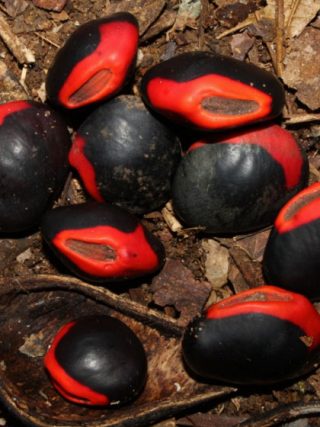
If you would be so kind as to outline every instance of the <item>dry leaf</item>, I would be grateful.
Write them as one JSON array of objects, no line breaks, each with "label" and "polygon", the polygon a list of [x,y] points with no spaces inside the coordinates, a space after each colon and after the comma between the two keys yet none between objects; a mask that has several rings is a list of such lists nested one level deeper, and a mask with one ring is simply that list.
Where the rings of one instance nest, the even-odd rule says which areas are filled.
[{"label": "dry leaf", "polygon": [[254,43],[254,38],[249,36],[246,31],[242,33],[239,33],[233,36],[231,42],[231,47],[233,55],[233,57],[240,60],[244,60],[249,50],[250,50]]},{"label": "dry leaf", "polygon": [[310,27],[299,37],[291,41],[289,52],[286,56],[284,62],[284,68],[282,76],[283,80],[288,86],[297,90],[296,97],[297,95],[298,99],[312,110],[320,109],[320,63],[319,59],[320,55],[320,30],[315,28]]},{"label": "dry leaf", "polygon": [[208,280],[212,285],[213,289],[219,289],[227,283],[229,267],[229,253],[227,249],[221,245],[216,241],[212,239],[202,240],[202,246],[206,254],[205,265],[205,275]]},{"label": "dry leaf", "polygon": [[27,99],[28,97],[25,91],[13,73],[9,70],[4,62],[0,60],[0,102],[2,103],[10,101],[15,100]]},{"label": "dry leaf", "polygon": [[4,4],[8,15],[14,18],[19,15],[23,13],[27,8],[29,5],[27,1],[25,0],[4,0]]},{"label": "dry leaf", "polygon": [[38,331],[40,332],[36,334],[34,333],[27,337],[24,337],[24,342],[22,346],[20,346],[19,351],[24,354],[30,357],[41,357],[45,355],[46,351],[46,347],[44,343],[44,335],[42,331]]},{"label": "dry leaf", "polygon": [[126,11],[131,13],[137,17],[139,21],[139,32],[142,36],[152,25],[159,17],[163,11],[166,5],[166,0],[121,0],[108,5],[107,6],[107,14],[109,14],[122,11]]},{"label": "dry leaf", "polygon": [[236,294],[243,291],[250,289],[242,274],[238,268],[235,264],[233,260],[232,261],[229,270],[228,279],[232,284],[234,290]]},{"label": "dry leaf", "polygon": [[[284,29],[285,35],[288,39],[299,36],[305,28],[316,16],[320,9],[320,4],[319,0],[284,0]],[[219,39],[224,37],[250,25],[259,25],[260,22],[267,21],[275,22],[276,6],[276,0],[268,0],[267,6],[247,16],[249,17],[234,27],[224,32],[218,36]]]},{"label": "dry leaf", "polygon": [[232,257],[235,264],[241,273],[250,288],[252,288],[263,285],[265,284],[262,273],[261,264],[257,262],[253,262],[249,256],[246,251],[236,246],[232,246],[229,251],[231,257]]},{"label": "dry leaf", "polygon": [[32,0],[35,6],[46,10],[58,12],[61,12],[62,10],[65,6],[67,0]]},{"label": "dry leaf", "polygon": [[252,261],[260,261],[261,263],[266,244],[270,234],[271,228],[260,231],[256,233],[249,235],[234,238],[235,245],[243,250],[248,254]]},{"label": "dry leaf", "polygon": [[195,280],[195,279],[191,271],[178,260],[169,259],[160,273],[152,280],[151,289],[154,294],[154,302],[158,305],[163,307],[168,306],[174,306],[180,313],[180,321],[186,324],[195,316],[200,313],[211,291],[211,286],[208,282]]},{"label": "dry leaf", "polygon": [[[285,33],[286,37],[291,38],[295,37],[301,34],[304,29],[314,18],[320,9],[320,4],[319,0],[284,0],[284,11]],[[256,12],[258,19],[267,18],[275,21],[276,5],[276,0],[268,0],[266,7]]]},{"label": "dry leaf", "polygon": [[176,19],[174,26],[174,30],[182,31],[188,26],[194,27],[195,22],[200,15],[201,11],[201,0],[181,0],[180,2]]}]

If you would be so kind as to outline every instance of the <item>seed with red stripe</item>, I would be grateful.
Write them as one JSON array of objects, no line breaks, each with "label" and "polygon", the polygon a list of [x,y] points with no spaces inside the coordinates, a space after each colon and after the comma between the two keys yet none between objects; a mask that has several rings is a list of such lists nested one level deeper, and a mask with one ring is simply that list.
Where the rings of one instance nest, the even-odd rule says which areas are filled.
[{"label": "seed with red stripe", "polygon": [[122,95],[98,107],[84,122],[78,130],[69,155],[70,164],[77,169],[88,192],[95,200],[101,201],[112,202],[136,214],[145,213],[159,208],[170,198],[172,177],[180,157],[180,147],[179,142],[173,131],[162,123],[150,113],[138,97],[129,95]]},{"label": "seed with red stripe", "polygon": [[176,56],[153,67],[143,76],[141,89],[144,100],[154,110],[179,123],[202,130],[216,130],[241,126],[251,123],[270,119],[280,114],[284,104],[284,90],[278,79],[270,73],[250,64],[228,57],[208,52],[190,52]]},{"label": "seed with red stripe", "polygon": [[308,163],[305,155],[291,134],[277,125],[267,125],[233,134],[214,143],[195,144],[181,161],[174,178],[172,191],[174,208],[179,217],[190,227],[203,226],[207,232],[219,234],[238,233],[248,232],[271,224],[281,207],[295,194],[307,184],[308,172]]},{"label": "seed with red stripe", "polygon": [[121,90],[133,74],[138,44],[138,23],[134,16],[126,12],[119,12],[107,17],[87,22],[74,31],[64,45],[58,52],[51,67],[48,72],[46,83],[46,87],[48,99],[55,104],[71,109],[79,108],[98,101],[109,98]]},{"label": "seed with red stripe", "polygon": [[155,272],[163,265],[165,257],[164,248],[160,241],[147,230],[135,217],[124,210],[115,206],[95,202],[87,203],[57,208],[47,212],[42,221],[42,235],[50,247],[62,262],[77,275],[86,280],[95,281],[115,281],[144,276]]},{"label": "seed with red stripe", "polygon": [[320,183],[316,183],[300,192],[287,203],[281,210],[275,221],[274,226],[266,246],[263,262],[263,268],[265,277],[268,283],[272,284],[276,283],[280,286],[289,290],[301,293],[311,298],[319,299],[320,295],[320,272],[319,268],[320,250]]},{"label": "seed with red stripe", "polygon": [[66,124],[58,114],[46,105],[30,101],[13,101],[0,105],[0,160],[1,180],[0,203],[0,232],[18,232],[29,229],[38,225],[42,216],[62,188],[68,172],[68,153],[70,145],[70,139]]},{"label": "seed with red stripe", "polygon": [[188,325],[182,343],[184,360],[191,371],[195,374],[205,379],[245,385],[256,384],[272,384],[295,378],[316,368],[319,362],[320,348],[320,316],[308,299],[301,295],[272,286],[263,286],[243,292],[228,298],[208,308],[202,316],[195,319]]},{"label": "seed with red stripe", "polygon": [[137,397],[144,387],[147,373],[147,361],[144,349],[141,342],[133,331],[121,321],[109,316],[98,315],[94,316],[84,317],[68,323],[61,328],[56,335],[44,359],[44,364],[55,388],[64,398],[74,403],[93,406],[102,406],[127,403]]}]

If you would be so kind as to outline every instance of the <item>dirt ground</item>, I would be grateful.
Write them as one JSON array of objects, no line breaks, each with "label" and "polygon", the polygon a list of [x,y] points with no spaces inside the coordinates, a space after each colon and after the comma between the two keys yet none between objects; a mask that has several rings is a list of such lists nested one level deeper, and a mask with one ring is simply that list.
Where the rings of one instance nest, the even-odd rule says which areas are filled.
[{"label": "dirt ground", "polygon": [[[310,162],[310,182],[318,181],[320,176],[319,138],[320,132],[320,92],[319,70],[320,5],[309,1],[217,0],[55,0],[0,0],[0,98],[2,102],[15,99],[32,99],[45,102],[44,83],[47,71],[58,49],[77,26],[89,20],[123,10],[132,12],[139,21],[141,38],[134,81],[129,90],[137,95],[140,78],[150,66],[182,52],[204,50],[230,55],[256,64],[278,75],[285,85],[287,103],[282,116],[276,121],[291,131],[306,151]],[[168,260],[163,271],[146,281],[139,281],[132,287],[123,286],[111,290],[116,294],[178,320],[184,325],[207,304],[215,302],[230,295],[262,284],[261,259],[270,228],[249,235],[218,239],[205,235],[198,230],[184,228],[177,224],[168,204],[163,210],[146,214],[142,221],[164,244]],[[159,421],[158,427],[205,427],[210,426],[231,427],[243,422],[253,426],[285,425],[295,427],[319,426],[320,373],[316,372],[298,381],[274,388],[254,388],[232,391],[205,404],[191,406]],[[0,276],[9,282],[31,275],[54,274],[63,277],[68,274],[52,257],[44,246],[39,231],[27,235],[0,239]],[[75,173],[69,179],[57,204],[73,204],[87,198]],[[11,427],[21,425],[3,406],[0,416],[0,424]],[[5,36],[8,32],[7,23],[11,32],[7,41]],[[79,421],[78,425],[90,425]]]}]

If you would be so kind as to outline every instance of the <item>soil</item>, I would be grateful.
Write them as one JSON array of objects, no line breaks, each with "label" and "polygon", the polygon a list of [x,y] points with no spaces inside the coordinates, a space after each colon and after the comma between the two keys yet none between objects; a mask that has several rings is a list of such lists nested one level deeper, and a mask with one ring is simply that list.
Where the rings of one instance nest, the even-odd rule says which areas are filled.
[{"label": "soil", "polygon": [[[34,54],[35,62],[31,64],[20,63],[16,51],[8,49],[8,44],[0,39],[0,57],[8,72],[8,79],[0,79],[0,100],[5,101],[13,99],[29,98],[39,101],[45,101],[44,83],[47,71],[57,51],[74,29],[84,22],[120,10],[132,11],[140,21],[141,36],[136,73],[134,80],[126,92],[138,94],[138,84],[142,76],[149,67],[172,56],[187,51],[204,50],[230,55],[235,53],[234,43],[238,41],[238,55],[276,74],[277,68],[269,43],[277,41],[273,32],[270,36],[272,40],[266,43],[266,37],[252,28],[239,29],[221,38],[216,36],[232,28],[265,5],[264,0],[236,1],[217,1],[139,0],[70,0],[66,1],[36,0],[1,0],[0,5],[0,17],[5,18],[16,38]],[[133,286],[112,287],[113,292],[177,319],[184,325],[207,304],[215,302],[235,293],[260,285],[264,282],[261,270],[261,259],[270,228],[248,235],[229,238],[215,238],[205,235],[202,230],[185,228],[176,223],[169,205],[165,209],[147,214],[142,218],[143,224],[162,241],[165,247],[168,260],[164,269],[157,276],[135,282]],[[218,426],[235,426],[247,419],[248,425],[273,425],[320,426],[320,421],[317,417],[317,402],[320,397],[320,372],[316,372],[298,381],[273,388],[246,388],[201,406],[197,406],[172,418],[160,422],[157,427],[191,426],[195,427]],[[69,274],[61,264],[55,260],[43,242],[38,229],[23,236],[3,236],[0,240],[0,275],[8,280],[15,280],[25,276],[44,274],[64,275]],[[320,158],[318,154],[320,129],[317,120],[295,120],[295,124],[290,124],[290,119],[299,115],[304,116],[313,113],[298,100],[291,88],[286,87],[287,104],[283,116],[276,121],[288,128],[293,134],[307,153],[311,167],[310,182],[319,181]],[[219,268],[226,264],[227,272],[219,284],[208,277],[207,251],[202,243],[209,238],[216,242],[220,251],[225,247],[227,254],[220,263]],[[74,204],[88,199],[77,176],[74,172],[69,178],[61,195],[54,205]],[[11,427],[20,425],[19,421],[9,415],[6,408],[2,407],[0,417],[0,425]],[[261,421],[257,416],[266,413],[266,419]],[[188,6],[183,10],[178,4]],[[242,39],[233,37],[240,34]]]}]

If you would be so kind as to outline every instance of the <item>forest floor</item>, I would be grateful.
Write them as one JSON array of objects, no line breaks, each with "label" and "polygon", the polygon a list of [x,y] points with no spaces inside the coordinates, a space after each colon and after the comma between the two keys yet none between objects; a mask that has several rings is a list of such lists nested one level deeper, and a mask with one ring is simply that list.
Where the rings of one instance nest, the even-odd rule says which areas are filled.
[{"label": "forest floor", "polygon": [[[157,63],[182,52],[204,50],[229,55],[255,64],[279,76],[286,89],[286,105],[282,116],[276,122],[291,131],[308,155],[310,167],[310,182],[319,181],[320,173],[319,139],[320,135],[320,5],[318,1],[297,0],[97,0],[0,0],[0,98],[2,102],[26,98],[44,102],[46,73],[58,49],[72,32],[82,23],[118,11],[130,11],[137,17],[140,25],[140,43],[136,73],[131,91],[138,95],[139,81],[146,70]],[[264,281],[261,270],[261,262],[265,245],[271,228],[254,233],[230,238],[217,238],[178,225],[168,204],[164,209],[144,215],[143,223],[160,238],[166,248],[167,260],[164,270],[148,281],[136,283],[134,287],[121,287],[117,294],[186,323],[207,304],[215,302],[235,293],[261,285]],[[294,427],[319,426],[320,372],[316,372],[298,381],[273,388],[261,388],[239,389],[211,401],[204,406],[195,406],[182,413],[178,411],[168,419],[159,420],[158,427],[231,427],[245,421],[252,426],[284,425]],[[0,275],[8,281],[32,275],[51,274],[63,276],[68,273],[51,259],[43,245],[40,234],[37,230],[32,235],[0,238]],[[72,204],[87,198],[77,177],[74,173],[64,190],[62,202]],[[17,426],[19,422],[10,416],[4,406],[0,418],[0,425]]]}]

